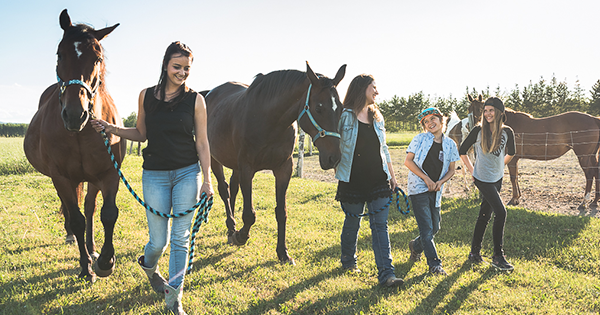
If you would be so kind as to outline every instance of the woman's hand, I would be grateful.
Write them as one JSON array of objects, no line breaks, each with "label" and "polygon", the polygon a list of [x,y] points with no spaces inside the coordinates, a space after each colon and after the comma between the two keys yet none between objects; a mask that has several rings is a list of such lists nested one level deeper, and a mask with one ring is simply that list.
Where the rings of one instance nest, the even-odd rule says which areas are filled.
[{"label": "woman's hand", "polygon": [[203,192],[207,194],[207,197],[210,197],[214,195],[214,191],[211,182],[204,182],[202,185],[200,194],[201,193],[202,194]]},{"label": "woman's hand", "polygon": [[111,125],[109,123],[101,119],[95,119],[97,120],[92,120],[90,121],[92,126],[98,133],[104,130],[106,130],[106,132],[110,132],[106,129]]},{"label": "woman's hand", "polygon": [[390,181],[390,183],[392,191],[395,191],[398,186],[397,182],[395,178],[396,177],[392,177]]}]

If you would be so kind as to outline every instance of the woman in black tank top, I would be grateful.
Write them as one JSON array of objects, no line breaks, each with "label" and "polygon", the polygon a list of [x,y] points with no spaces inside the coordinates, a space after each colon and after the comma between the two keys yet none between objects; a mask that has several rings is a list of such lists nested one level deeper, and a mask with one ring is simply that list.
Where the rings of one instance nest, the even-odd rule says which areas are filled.
[{"label": "woman in black tank top", "polygon": [[[210,155],[206,124],[206,106],[203,96],[188,88],[185,83],[189,73],[193,59],[192,51],[184,43],[174,42],[167,49],[164,56],[158,85],[144,90],[140,93],[137,122],[136,127],[130,128],[119,127],[102,120],[93,120],[92,124],[98,132],[102,130],[119,137],[141,142],[148,140],[148,146],[144,149],[143,184],[145,202],[155,210],[168,214],[182,213],[194,206],[203,192],[209,196],[213,195],[210,173]],[[167,308],[175,314],[185,314],[181,304],[184,277],[189,249],[189,232],[193,215],[189,214],[172,220],[169,234],[169,220],[147,211],[149,240],[145,247],[144,254],[138,258],[138,263],[146,274],[154,290],[164,295]],[[163,279],[158,268],[158,261],[170,242],[171,248],[169,267],[170,280]],[[200,173],[205,181],[200,184]]]}]

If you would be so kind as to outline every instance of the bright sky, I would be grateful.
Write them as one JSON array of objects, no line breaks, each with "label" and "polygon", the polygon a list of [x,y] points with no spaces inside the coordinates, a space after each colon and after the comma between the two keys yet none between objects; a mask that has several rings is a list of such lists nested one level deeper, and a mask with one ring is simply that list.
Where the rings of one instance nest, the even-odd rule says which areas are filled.
[{"label": "bright sky", "polygon": [[137,98],[141,89],[157,84],[163,53],[172,41],[180,40],[192,48],[195,57],[188,85],[198,91],[213,88],[227,81],[237,81],[250,84],[256,74],[285,69],[305,70],[305,61],[309,62],[314,71],[332,78],[343,63],[348,65],[346,75],[338,88],[342,100],[351,78],[362,73],[374,74],[381,100],[386,100],[395,95],[406,97],[419,91],[438,97],[463,97],[466,88],[512,90],[516,84],[522,87],[541,78],[550,79],[553,75],[573,88],[577,80],[587,93],[600,77],[600,42],[597,35],[600,0],[535,1],[432,0],[415,1],[401,0],[333,0],[297,0],[129,1],[105,1],[19,0],[0,3],[0,55],[0,122],[28,123],[36,111],[41,93],[55,81],[56,50],[63,33],[58,22],[60,12],[67,8],[73,22],[87,23],[98,29],[120,23],[119,27],[102,42],[106,53],[108,76],[105,82],[123,118],[137,110]]}]

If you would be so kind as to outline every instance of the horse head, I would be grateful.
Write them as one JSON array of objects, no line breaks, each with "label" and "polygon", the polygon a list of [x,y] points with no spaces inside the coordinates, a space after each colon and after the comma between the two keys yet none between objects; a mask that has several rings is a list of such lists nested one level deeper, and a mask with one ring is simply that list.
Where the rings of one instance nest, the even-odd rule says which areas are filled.
[{"label": "horse head", "polygon": [[96,107],[94,103],[99,90],[103,90],[102,83],[105,73],[103,49],[99,42],[116,28],[119,24],[99,30],[94,29],[87,25],[79,24],[73,25],[66,9],[60,13],[60,25],[64,32],[63,37],[58,46],[56,72],[59,85],[59,101],[61,108],[61,116],[65,128],[69,131],[81,131],[94,113]]},{"label": "horse head", "polygon": [[[342,65],[333,79],[331,79],[319,74],[315,74],[307,62],[307,69],[306,73],[310,83],[309,91],[303,109],[298,118],[298,123],[302,129],[311,136],[315,145],[319,150],[319,160],[321,168],[325,170],[333,168],[338,164],[341,158],[340,145],[340,136],[337,132],[339,119],[342,111],[343,106],[338,94],[336,87],[345,75],[346,65]],[[307,113],[306,118],[302,118]]]},{"label": "horse head", "polygon": [[470,130],[476,125],[479,123],[482,117],[484,104],[482,95],[480,93],[477,99],[475,99],[469,94],[467,94],[469,100],[471,104],[470,105],[468,109],[468,112],[470,117],[469,121],[473,120],[473,122],[472,126],[469,126],[469,130]]}]

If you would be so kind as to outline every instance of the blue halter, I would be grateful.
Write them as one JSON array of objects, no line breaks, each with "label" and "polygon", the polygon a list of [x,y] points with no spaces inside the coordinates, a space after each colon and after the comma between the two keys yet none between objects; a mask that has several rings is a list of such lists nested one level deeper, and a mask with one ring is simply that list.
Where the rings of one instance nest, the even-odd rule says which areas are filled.
[{"label": "blue halter", "polygon": [[297,120],[300,124],[300,120],[305,113],[306,113],[315,128],[316,128],[318,132],[312,139],[313,143],[320,137],[331,136],[335,137],[340,138],[340,134],[336,132],[325,131],[325,130],[321,128],[314,118],[310,112],[309,107],[309,100],[310,92],[312,87],[312,83],[309,86],[305,104],[303,109],[299,115]]},{"label": "blue halter", "polygon": [[59,76],[57,70],[57,80],[59,84],[59,103],[61,103],[62,96],[68,86],[73,85],[79,85],[83,87],[87,91],[89,99],[89,106],[88,111],[91,117],[94,118],[93,109],[93,101],[96,95],[98,88],[100,84],[100,80],[95,89],[92,89],[89,85],[84,82],[80,80],[69,80],[68,82],[64,82]]}]

